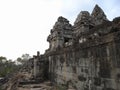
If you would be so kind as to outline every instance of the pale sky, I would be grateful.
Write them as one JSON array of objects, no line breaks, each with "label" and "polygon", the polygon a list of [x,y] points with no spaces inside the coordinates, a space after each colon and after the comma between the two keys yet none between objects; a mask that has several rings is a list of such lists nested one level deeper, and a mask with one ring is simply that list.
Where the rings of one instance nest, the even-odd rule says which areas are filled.
[{"label": "pale sky", "polygon": [[4,56],[8,58],[8,59],[12,59],[14,60],[18,57],[19,57],[23,54],[27,53],[31,55],[31,56],[36,54],[37,51],[40,51],[42,54],[47,49],[49,45],[47,41],[46,41],[48,34],[49,36],[50,31],[57,20],[58,16],[62,16],[66,18],[70,21],[71,25],[75,20],[80,11],[84,11],[86,10],[90,12],[92,11],[96,3],[97,4],[104,10],[104,11],[107,16],[108,19],[111,20],[115,17],[116,17],[120,16],[120,0],[0,0],[0,45],[0,56]]}]

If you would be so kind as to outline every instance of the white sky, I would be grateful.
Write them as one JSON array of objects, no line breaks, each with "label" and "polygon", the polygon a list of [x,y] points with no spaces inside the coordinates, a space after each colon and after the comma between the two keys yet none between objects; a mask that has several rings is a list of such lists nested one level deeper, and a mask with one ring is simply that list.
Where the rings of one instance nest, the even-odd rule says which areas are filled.
[{"label": "white sky", "polygon": [[118,0],[73,0],[0,0],[0,45],[0,56],[5,56],[9,59],[11,59],[15,60],[15,59],[23,54],[27,53],[31,55],[31,56],[35,54],[36,54],[37,51],[40,51],[42,54],[47,49],[49,45],[47,41],[46,40],[50,32],[50,28],[51,30],[53,26],[59,16],[63,16],[70,20],[70,23],[73,23],[75,20],[80,11],[86,10],[90,12],[91,12],[95,5],[96,4],[98,4],[104,11],[108,17],[109,20],[111,20],[115,17],[119,16],[120,14],[120,1]]}]

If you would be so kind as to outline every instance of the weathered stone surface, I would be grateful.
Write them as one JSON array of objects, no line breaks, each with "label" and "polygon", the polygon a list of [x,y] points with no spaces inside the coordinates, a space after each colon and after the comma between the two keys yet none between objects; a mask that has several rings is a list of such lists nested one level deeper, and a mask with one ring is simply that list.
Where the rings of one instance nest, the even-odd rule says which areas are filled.
[{"label": "weathered stone surface", "polygon": [[42,55],[37,54],[39,55],[33,57],[33,64],[31,70],[33,70],[32,73],[36,78],[36,79],[40,78],[40,77],[49,79],[53,84],[54,85],[66,86],[65,90],[116,90],[120,90],[120,18],[116,18],[112,21],[108,21],[102,9],[97,5],[96,5],[91,15],[86,11],[82,11],[78,16],[73,26],[71,24],[70,25],[68,20],[62,17],[59,17],[52,30],[47,40],[49,42],[50,46],[46,53]]},{"label": "weathered stone surface", "polygon": [[92,24],[90,15],[88,11],[81,11],[79,15],[77,17],[75,22],[74,23],[74,29],[73,27],[74,31],[74,35],[78,36],[77,37],[82,33],[88,32],[90,27]]},{"label": "weathered stone surface", "polygon": [[49,50],[56,50],[54,49],[62,47],[66,44],[65,43],[69,42],[72,38],[72,25],[68,23],[70,22],[65,18],[61,16],[60,16],[54,26],[52,30],[51,28],[51,34],[48,36],[47,41],[50,43]]},{"label": "weathered stone surface", "polygon": [[88,11],[81,11],[79,15],[77,17],[74,23],[75,24],[80,23],[78,22],[85,23],[85,21],[89,21],[90,17],[90,15]]},{"label": "weathered stone surface", "polygon": [[108,20],[105,14],[101,8],[97,5],[96,5],[92,12],[91,16],[95,25],[98,25],[103,23],[103,22]]},{"label": "weathered stone surface", "polygon": [[[72,45],[68,47],[62,47],[61,49],[44,54],[47,55],[49,62],[49,75],[51,82],[63,85],[65,85],[69,88],[71,88],[77,90],[119,90],[120,88],[119,78],[120,70],[120,63],[119,50],[120,38],[118,37],[120,32],[119,24],[119,18],[114,19],[113,22],[108,21],[102,9],[97,5],[96,5],[91,15],[86,11],[82,11],[78,16],[73,26],[73,30],[72,35],[73,33]],[[118,79],[116,82],[116,78]]]}]

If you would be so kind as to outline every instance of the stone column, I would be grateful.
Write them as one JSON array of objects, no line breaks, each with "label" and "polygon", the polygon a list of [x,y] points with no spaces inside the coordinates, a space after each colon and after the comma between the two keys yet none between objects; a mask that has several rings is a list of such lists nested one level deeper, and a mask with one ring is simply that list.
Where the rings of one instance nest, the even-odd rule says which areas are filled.
[{"label": "stone column", "polygon": [[40,54],[41,53],[37,52],[37,56],[34,56],[34,77],[36,78],[38,76],[39,70],[38,62]]},{"label": "stone column", "polygon": [[37,73],[37,59],[34,55],[34,76],[36,79]]}]

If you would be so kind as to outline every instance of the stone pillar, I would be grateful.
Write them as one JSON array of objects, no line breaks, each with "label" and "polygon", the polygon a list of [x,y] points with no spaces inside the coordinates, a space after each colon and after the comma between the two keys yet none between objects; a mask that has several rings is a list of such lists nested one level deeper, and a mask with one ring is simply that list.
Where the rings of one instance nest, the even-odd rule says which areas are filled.
[{"label": "stone pillar", "polygon": [[37,57],[39,57],[40,56],[40,52],[38,50],[37,52]]},{"label": "stone pillar", "polygon": [[37,56],[34,56],[34,77],[36,78],[38,76],[39,70],[38,62],[40,54],[39,50],[37,53]]},{"label": "stone pillar", "polygon": [[34,57],[34,75],[35,79],[37,75],[37,60],[35,56]]}]

